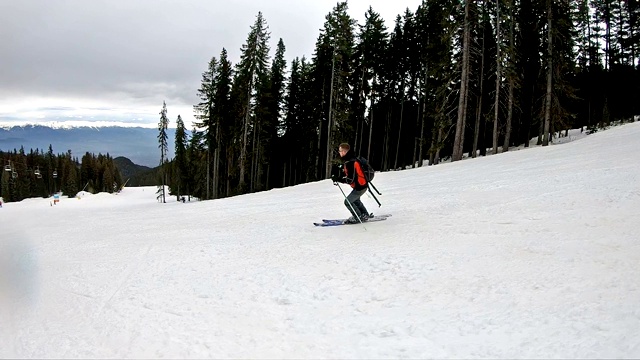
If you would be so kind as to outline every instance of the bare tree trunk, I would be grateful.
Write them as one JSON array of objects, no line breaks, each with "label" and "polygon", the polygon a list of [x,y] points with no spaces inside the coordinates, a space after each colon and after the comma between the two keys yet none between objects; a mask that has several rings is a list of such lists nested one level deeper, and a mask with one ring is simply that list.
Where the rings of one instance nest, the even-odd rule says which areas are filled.
[{"label": "bare tree trunk", "polygon": [[[314,154],[315,159],[315,163],[314,172],[316,179],[316,180],[321,178],[320,172],[321,166],[320,161],[321,163],[320,157],[321,159],[321,147],[322,125],[322,116],[320,116],[319,122],[317,130],[318,137],[317,142],[315,156]],[[322,108],[324,108],[324,103],[323,101],[321,109]]]},{"label": "bare tree trunk", "polygon": [[231,176],[233,168],[234,163],[233,158],[233,153],[231,147],[227,147],[227,159],[226,180],[226,197],[232,196],[231,195],[232,191],[231,184]]},{"label": "bare tree trunk", "polygon": [[552,54],[553,56],[552,47],[552,6],[551,0],[547,0],[548,40],[547,52],[548,59],[547,82],[547,90],[545,102],[545,113],[543,135],[543,146],[547,146],[549,143],[549,133],[551,118],[551,111],[552,89],[552,77],[553,67]]},{"label": "bare tree trunk", "polygon": [[259,166],[260,150],[259,141],[260,143],[260,136],[258,135],[260,130],[257,122],[258,122],[257,118],[254,122],[253,144],[252,157],[252,182],[250,186],[252,192],[258,189],[259,184],[260,172]]},{"label": "bare tree trunk", "polygon": [[435,155],[435,150],[434,152],[436,141],[434,132],[433,134],[432,132],[431,141],[429,152],[429,165],[434,165]]},{"label": "bare tree trunk", "polygon": [[[321,148],[322,144],[321,140],[322,134],[322,118],[324,114],[325,98],[325,83],[326,79],[323,77],[322,91],[321,102],[321,107],[322,111],[318,121],[317,131],[318,139],[317,137],[316,151],[314,156],[315,158],[315,165],[314,172],[316,181],[317,180],[321,179],[322,174],[321,173],[322,168],[321,159]],[[309,175],[306,176],[309,177]]]},{"label": "bare tree trunk", "polygon": [[330,90],[329,113],[328,119],[327,136],[326,162],[325,165],[326,171],[325,176],[325,180],[331,176],[331,157],[332,145],[331,147],[333,121],[332,117],[333,95],[333,88],[335,68],[335,53],[333,53],[332,60],[332,70]]},{"label": "bare tree trunk", "polygon": [[[421,108],[420,108],[422,97],[422,86],[420,86],[421,79],[418,79],[418,102],[417,107],[416,128],[420,126],[421,112]],[[419,146],[419,142],[421,131],[419,135],[414,137],[414,144],[413,155],[412,159],[411,168],[415,168],[418,167],[417,163],[419,154],[417,154]]]},{"label": "bare tree trunk", "polygon": [[[636,55],[637,51],[636,50],[638,45],[637,42],[632,42],[630,52],[631,50],[631,66],[635,68],[636,66]],[[635,24],[631,21],[630,20],[629,31],[629,36],[630,40],[635,38],[636,28],[636,24]],[[634,107],[635,109],[635,104]]]},{"label": "bare tree trunk", "polygon": [[374,74],[372,82],[371,100],[369,114],[370,115],[369,128],[368,146],[367,153],[367,159],[371,160],[372,131],[373,130],[374,114],[375,97],[376,95],[375,91],[376,83],[376,79],[377,75],[375,74]]},{"label": "bare tree trunk", "polygon": [[[438,164],[440,161],[440,149],[439,144],[438,146],[437,150],[435,153],[434,164]],[[437,144],[441,143],[443,136],[443,130],[441,126],[438,130]]]},{"label": "bare tree trunk", "polygon": [[402,97],[401,101],[400,118],[398,135],[398,139],[396,149],[394,164],[394,169],[398,169],[398,161],[399,151],[401,139],[402,130],[403,114],[405,96],[404,91],[404,82],[403,80],[402,87]]},{"label": "bare tree trunk", "polygon": [[214,152],[213,176],[213,190],[212,195],[213,199],[218,198],[219,171],[219,156],[221,147],[220,140],[220,126],[216,124],[216,149]]},{"label": "bare tree trunk", "polygon": [[355,135],[354,146],[360,153],[361,149],[362,138],[363,126],[363,120],[362,122],[360,118],[358,115],[358,119],[356,121],[356,128]]},{"label": "bare tree trunk", "polygon": [[387,109],[385,130],[383,154],[383,169],[388,171],[389,167],[389,147],[390,139],[389,139],[391,111],[391,104],[389,101],[389,105]]},{"label": "bare tree trunk", "polygon": [[372,137],[373,121],[374,117],[373,117],[374,97],[372,92],[369,114],[370,115],[369,130],[368,145],[367,154],[367,159],[370,159],[371,151],[371,143]]},{"label": "bare tree trunk", "polygon": [[210,188],[210,155],[211,149],[210,151],[211,144],[207,144],[207,159],[206,174],[207,172],[206,179],[206,200],[210,199],[210,192],[209,194]]},{"label": "bare tree trunk", "polygon": [[281,186],[284,187],[286,187],[287,186],[288,176],[287,172],[288,168],[288,166],[286,166],[290,164],[290,158],[287,160],[289,161],[283,162],[283,169]]},{"label": "bare tree trunk", "polygon": [[604,52],[605,58],[605,70],[607,71],[611,69],[611,38],[611,4],[606,0],[605,5],[607,9],[605,15],[605,48]]},{"label": "bare tree trunk", "polygon": [[471,0],[465,0],[465,7],[464,31],[463,38],[463,51],[461,75],[461,84],[458,111],[458,117],[456,125],[456,129],[453,150],[452,161],[462,160],[464,141],[464,137],[466,117],[466,110],[468,91],[468,82],[470,50],[470,20],[469,9]]},{"label": "bare tree trunk", "polygon": [[256,118],[254,121],[254,127],[252,145],[252,155],[250,181],[250,192],[254,192],[259,185],[260,171],[259,165],[260,151],[260,145],[259,147],[260,139],[260,135],[258,135],[260,131],[260,127]]},{"label": "bare tree trunk", "polygon": [[514,94],[515,82],[513,78],[509,79],[508,103],[506,126],[505,131],[505,135],[503,147],[503,152],[509,151],[510,141],[510,136],[512,129],[512,124],[514,101]]},{"label": "bare tree trunk", "polygon": [[362,119],[358,116],[356,132],[356,138],[354,144],[360,153],[362,150],[362,144],[364,135],[364,131],[366,114],[366,97],[364,93],[364,77],[367,68],[363,67],[361,80],[360,97],[361,101],[365,104],[365,112],[362,116]]},{"label": "bare tree trunk", "polygon": [[249,82],[247,93],[247,101],[245,111],[244,124],[242,146],[240,158],[240,164],[239,187],[242,192],[245,185],[245,180],[247,149],[247,140],[249,123],[250,115],[251,99],[251,95],[253,83],[253,78],[251,78]]},{"label": "bare tree trunk", "polygon": [[[426,97],[422,104],[422,112],[420,120],[421,122],[421,128],[419,136],[419,144],[418,167],[422,167],[423,157],[424,135],[425,122],[426,112]],[[424,87],[426,93],[426,88],[428,81],[428,65],[426,65],[425,70]]]},{"label": "bare tree trunk", "polygon": [[496,88],[494,108],[493,140],[493,154],[498,154],[498,127],[499,111],[500,89],[502,72],[501,65],[501,54],[500,49],[501,45],[500,22],[500,0],[496,0],[496,36],[497,50],[496,73]]},{"label": "bare tree trunk", "polygon": [[[476,119],[474,131],[474,137],[471,157],[473,158],[477,157],[477,153],[479,137],[480,133],[480,126],[482,119],[482,111],[484,88],[485,49],[485,30],[483,24],[482,30],[483,36],[482,34],[481,57],[481,64],[479,84],[479,90],[478,103],[476,111]],[[486,5],[484,1],[482,6],[483,12],[483,19],[485,15]],[[484,20],[482,22],[484,25]]]},{"label": "bare tree trunk", "polygon": [[220,151],[218,147],[214,153],[214,159],[213,180],[213,190],[212,197],[215,199],[219,197],[218,193],[219,181],[219,155]]},{"label": "bare tree trunk", "polygon": [[266,167],[265,182],[265,186],[262,188],[265,190],[269,190],[270,188],[270,177],[271,165],[272,167],[271,162],[269,162]]},{"label": "bare tree trunk", "polygon": [[[510,141],[510,137],[512,126],[512,122],[514,102],[515,75],[512,70],[507,72],[509,78],[508,103],[507,115],[504,141],[503,148],[503,152],[509,151]],[[509,1],[510,14],[509,49],[509,62],[513,70],[515,60],[514,57],[515,48],[514,50],[514,25],[515,21],[514,16],[514,0]]]}]

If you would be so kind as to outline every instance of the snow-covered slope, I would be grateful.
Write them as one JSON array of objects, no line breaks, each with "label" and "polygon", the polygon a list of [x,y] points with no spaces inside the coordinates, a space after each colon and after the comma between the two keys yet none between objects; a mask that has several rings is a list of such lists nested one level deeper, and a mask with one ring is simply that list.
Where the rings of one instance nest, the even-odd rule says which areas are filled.
[{"label": "snow-covered slope", "polygon": [[0,213],[0,357],[97,358],[621,358],[640,358],[640,234],[640,167],[636,158],[640,150],[640,123],[632,123],[561,145],[535,148],[419,169],[377,174],[375,182],[383,205],[379,210],[372,199],[363,198],[370,211],[394,214],[388,221],[331,228],[314,228],[312,221],[348,215],[340,191],[329,180],[283,189],[213,201],[158,204],[154,188],[127,188],[118,195],[98,194],[64,199],[54,207],[45,198],[5,204]]}]

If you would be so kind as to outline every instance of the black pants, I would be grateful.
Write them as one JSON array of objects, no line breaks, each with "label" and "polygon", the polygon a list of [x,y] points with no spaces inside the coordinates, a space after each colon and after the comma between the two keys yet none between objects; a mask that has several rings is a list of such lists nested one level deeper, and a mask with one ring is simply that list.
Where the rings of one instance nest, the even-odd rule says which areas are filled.
[{"label": "black pants", "polygon": [[360,197],[366,193],[367,189],[367,188],[361,190],[357,190],[353,189],[344,202],[346,206],[354,217],[360,218],[362,214],[369,214],[363,203],[361,202]]}]

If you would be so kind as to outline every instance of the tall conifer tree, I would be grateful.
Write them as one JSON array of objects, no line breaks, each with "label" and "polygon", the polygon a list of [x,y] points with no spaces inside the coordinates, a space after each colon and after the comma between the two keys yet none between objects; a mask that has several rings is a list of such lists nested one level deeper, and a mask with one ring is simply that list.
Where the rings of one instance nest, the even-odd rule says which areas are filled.
[{"label": "tall conifer tree", "polygon": [[354,29],[356,22],[347,14],[348,4],[344,1],[337,4],[325,18],[324,26],[316,43],[316,48],[314,58],[314,86],[320,96],[314,106],[321,110],[318,120],[318,152],[321,156],[317,159],[318,167],[318,178],[328,178],[330,174],[331,163],[338,143],[350,138],[355,130],[348,123],[350,110],[350,88],[354,85],[350,82],[352,69],[352,54],[354,46]]},{"label": "tall conifer tree", "polygon": [[188,184],[190,176],[189,175],[189,171],[187,153],[187,136],[184,122],[179,114],[176,121],[175,144],[175,159],[174,157],[175,177],[173,183],[175,187],[171,189],[178,199],[183,195],[189,193]]},{"label": "tall conifer tree", "polygon": [[248,149],[253,148],[253,144],[249,144],[250,137],[249,136],[251,131],[255,131],[255,116],[256,90],[261,81],[264,81],[268,70],[269,50],[268,42],[270,38],[266,21],[261,12],[259,12],[247,38],[246,43],[242,46],[240,61],[236,67],[236,77],[234,81],[234,88],[236,86],[240,108],[239,120],[242,125],[242,136],[240,140],[239,178],[239,182],[238,186],[241,192],[246,190],[246,172],[247,167],[250,163],[248,156]]},{"label": "tall conifer tree", "polygon": [[158,199],[164,203],[166,202],[165,192],[166,176],[166,168],[165,166],[168,160],[167,157],[168,144],[167,141],[167,132],[169,120],[168,121],[167,114],[166,104],[167,103],[163,102],[163,107],[160,113],[160,120],[158,124],[158,128],[159,132],[158,136],[159,146],[158,146],[161,152],[160,162],[161,172],[160,170],[161,182],[161,186],[158,190]]},{"label": "tall conifer tree", "polygon": [[214,98],[214,118],[217,131],[216,131],[214,160],[214,176],[213,197],[229,196],[231,192],[230,183],[230,175],[231,171],[235,166],[233,159],[234,154],[233,147],[233,130],[234,122],[232,117],[231,90],[233,72],[231,63],[228,59],[227,51],[223,48],[220,57],[219,65],[216,72]]},{"label": "tall conifer tree", "polygon": [[210,200],[211,166],[213,148],[215,148],[216,124],[214,117],[215,97],[216,79],[216,75],[218,68],[218,60],[213,56],[208,65],[207,71],[202,74],[201,86],[198,92],[201,102],[194,106],[195,118],[199,121],[195,124],[199,127],[203,129],[206,149],[205,163],[198,163],[198,166],[203,166],[205,169],[206,179],[205,190],[205,198]]}]

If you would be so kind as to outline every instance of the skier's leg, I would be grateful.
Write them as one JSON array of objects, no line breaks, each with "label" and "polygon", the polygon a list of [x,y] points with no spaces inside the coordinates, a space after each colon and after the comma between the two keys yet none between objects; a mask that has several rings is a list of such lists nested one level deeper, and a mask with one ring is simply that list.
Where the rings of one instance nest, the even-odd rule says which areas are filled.
[{"label": "skier's leg", "polygon": [[344,206],[346,206],[349,211],[354,218],[358,217],[358,213],[353,211],[359,211],[357,206],[354,205],[353,202],[355,190],[353,190],[347,197],[344,201]]},{"label": "skier's leg", "polygon": [[366,214],[368,217],[369,213],[368,210],[366,208],[360,199],[359,199],[354,202],[354,203],[358,209],[361,215],[362,214]]},{"label": "skier's leg", "polygon": [[354,189],[347,197],[345,201],[345,205],[349,209],[353,216],[357,216],[359,217],[363,214],[368,214],[365,207],[360,200],[360,198],[366,191],[366,189],[362,190],[356,190]]}]

